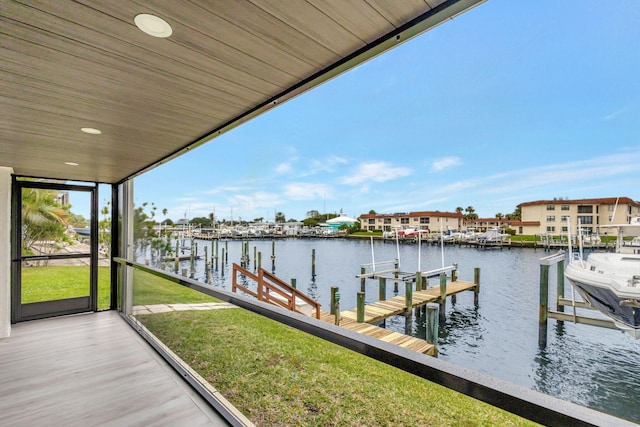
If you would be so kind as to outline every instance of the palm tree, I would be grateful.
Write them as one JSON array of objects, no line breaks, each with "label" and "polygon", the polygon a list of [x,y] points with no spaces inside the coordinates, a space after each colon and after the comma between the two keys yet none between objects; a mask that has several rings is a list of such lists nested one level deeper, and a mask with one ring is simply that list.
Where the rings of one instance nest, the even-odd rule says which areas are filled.
[{"label": "palm tree", "polygon": [[464,210],[468,213],[464,216],[468,219],[475,219],[478,217],[476,213],[475,215],[475,209],[471,206],[469,206]]},{"label": "palm tree", "polygon": [[41,245],[37,245],[38,242],[51,241],[58,243],[65,239],[65,232],[68,221],[71,215],[68,206],[62,206],[58,203],[57,198],[58,192],[51,190],[46,190],[34,188],[24,188],[22,195],[22,226],[23,250],[32,251],[37,249],[40,253],[55,251],[55,244],[48,247]]}]

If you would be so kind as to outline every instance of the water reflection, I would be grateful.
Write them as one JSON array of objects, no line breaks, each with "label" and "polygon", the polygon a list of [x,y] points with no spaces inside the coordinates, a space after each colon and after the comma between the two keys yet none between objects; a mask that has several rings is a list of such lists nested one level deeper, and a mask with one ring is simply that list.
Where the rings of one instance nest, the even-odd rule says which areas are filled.
[{"label": "water reflection", "polygon": [[[534,359],[536,366],[534,373],[535,384],[533,388],[544,393],[557,396],[571,396],[572,401],[637,422],[640,418],[640,407],[636,402],[640,374],[637,369],[633,369],[637,359],[637,353],[623,350],[616,345],[611,345],[605,341],[583,339],[572,327],[577,325],[559,323],[553,329],[553,341],[549,343],[545,349],[540,349]],[[619,336],[622,332],[608,331]],[[597,327],[592,333],[597,336]],[[575,349],[580,349],[579,354]]]},{"label": "water reflection", "polygon": [[309,283],[306,292],[308,296],[309,296],[316,301],[318,300],[318,285],[316,281],[316,276],[312,276],[312,280]]}]

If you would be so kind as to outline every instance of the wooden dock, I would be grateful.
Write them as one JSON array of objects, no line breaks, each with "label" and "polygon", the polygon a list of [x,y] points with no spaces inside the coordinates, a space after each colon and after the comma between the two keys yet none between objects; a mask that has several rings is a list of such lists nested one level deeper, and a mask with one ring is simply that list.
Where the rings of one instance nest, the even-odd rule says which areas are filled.
[{"label": "wooden dock", "polygon": [[[390,299],[376,302],[364,306],[364,323],[376,323],[392,316],[405,313],[407,311],[405,294]],[[432,302],[437,302],[440,297],[440,287],[433,287],[425,290],[413,291],[412,298],[411,309]],[[450,296],[465,291],[473,290],[478,285],[474,282],[460,281],[446,283],[446,296]],[[341,318],[357,321],[357,308],[341,312]]]},{"label": "wooden dock", "polygon": [[[404,334],[392,331],[373,325],[395,315],[406,314],[414,308],[423,306],[432,302],[438,302],[442,304],[448,296],[454,296],[460,292],[471,291],[477,292],[479,288],[479,277],[477,282],[457,281],[446,283],[445,287],[438,286],[423,290],[411,292],[410,307],[407,307],[407,297],[402,295],[386,300],[378,301],[364,306],[362,320],[358,323],[358,308],[340,312],[339,319],[339,326],[375,338],[415,351],[432,356],[437,355],[437,348],[431,342]],[[329,323],[335,324],[335,315],[321,311],[320,319]]]},{"label": "wooden dock", "polygon": [[[368,278],[380,279],[380,295],[385,295],[386,278],[379,275],[390,272],[398,276],[387,279],[405,282],[407,294],[365,305],[364,301],[364,292],[358,292],[358,307],[339,313],[339,326],[410,350],[433,356],[437,354],[437,347],[426,339],[437,343],[437,319],[430,324],[436,325],[427,331],[425,339],[421,339],[373,325],[391,316],[410,313],[416,307],[420,307],[432,302],[439,302],[440,310],[433,312],[443,320],[447,296],[454,298],[457,293],[474,290],[476,304],[479,287],[479,268],[474,270],[474,282],[456,281],[456,265],[422,273],[418,272],[413,278],[404,274],[400,279],[400,272],[397,266],[392,270],[366,273],[366,266],[362,266],[360,277],[363,282]],[[233,280],[232,291],[240,290],[261,300],[290,310],[313,316],[327,323],[336,324],[336,316],[321,310],[319,304],[290,285],[260,267],[257,275],[234,263],[232,274]],[[240,284],[236,277],[239,273],[257,283],[257,292]],[[413,287],[427,287],[427,277],[440,277],[440,286],[413,291]],[[333,286],[330,307],[339,307],[338,288]],[[451,271],[452,282],[447,283],[446,271]],[[303,302],[308,306],[308,310],[301,308]]]},{"label": "wooden dock", "polygon": [[[342,317],[339,326],[355,332],[361,333],[374,338],[411,350],[431,356],[436,355],[436,349],[434,345],[424,340],[386,329],[367,323],[360,323],[353,319]],[[320,319],[328,323],[335,324],[335,316],[327,312],[321,311]]]}]

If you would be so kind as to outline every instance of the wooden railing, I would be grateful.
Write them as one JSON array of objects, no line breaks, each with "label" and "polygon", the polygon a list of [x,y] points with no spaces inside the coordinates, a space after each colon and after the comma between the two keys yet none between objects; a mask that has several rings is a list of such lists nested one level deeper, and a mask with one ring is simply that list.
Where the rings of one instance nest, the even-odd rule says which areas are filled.
[{"label": "wooden railing", "polygon": [[[320,309],[321,305],[308,296],[262,268],[259,268],[257,275],[249,271],[234,263],[232,271],[232,292],[236,292],[238,289],[262,301],[293,311],[304,314],[308,314],[298,309],[296,303],[305,303],[309,305],[316,318],[320,320]],[[238,283],[238,273],[239,273],[252,280],[257,283],[257,292]]]}]

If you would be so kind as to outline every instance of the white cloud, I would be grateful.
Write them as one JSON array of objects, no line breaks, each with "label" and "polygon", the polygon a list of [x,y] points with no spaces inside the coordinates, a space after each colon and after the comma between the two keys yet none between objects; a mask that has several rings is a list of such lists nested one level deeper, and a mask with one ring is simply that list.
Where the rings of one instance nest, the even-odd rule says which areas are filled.
[{"label": "white cloud", "polygon": [[434,161],[431,166],[431,172],[439,172],[445,169],[452,167],[457,166],[461,164],[460,158],[454,156],[445,157]]},{"label": "white cloud", "polygon": [[321,172],[333,173],[338,167],[340,165],[348,164],[348,160],[344,158],[332,154],[321,159],[314,159],[310,161],[308,166],[305,170],[300,176],[309,176],[314,175]]},{"label": "white cloud", "polygon": [[309,200],[330,197],[331,192],[328,186],[323,184],[305,183],[292,183],[285,185],[285,195],[289,198],[295,200]]},{"label": "white cloud", "polygon": [[[640,151],[630,151],[623,153],[604,156],[578,161],[554,164],[546,166],[531,168],[526,168],[485,176],[480,178],[457,181],[438,188],[433,194],[458,194],[468,198],[469,193],[473,192],[477,195],[492,195],[513,193],[522,195],[521,202],[532,200],[530,195],[533,190],[543,191],[544,197],[548,198],[573,195],[580,186],[593,186],[595,177],[596,182],[614,178],[618,176],[625,176],[635,171],[640,160]],[[586,193],[584,197],[597,197]],[[615,196],[613,194],[606,194],[601,197]]]},{"label": "white cloud", "polygon": [[624,107],[619,109],[613,112],[608,114],[603,117],[604,120],[611,120],[625,114],[631,110],[630,106],[626,106]]},{"label": "white cloud", "polygon": [[250,210],[264,208],[272,208],[282,203],[281,198],[276,193],[259,192],[255,192],[250,194],[236,194],[229,198],[228,200],[230,204],[244,210]]},{"label": "white cloud", "polygon": [[244,191],[248,189],[249,188],[245,188],[237,186],[219,186],[203,192],[206,194],[213,195],[214,195],[226,193],[231,193]]},{"label": "white cloud", "polygon": [[283,174],[290,173],[293,169],[292,165],[289,163],[282,163],[278,165],[277,164],[275,171],[278,174]]},{"label": "white cloud", "polygon": [[380,183],[411,175],[411,169],[404,167],[393,166],[387,162],[367,162],[360,165],[352,176],[346,176],[342,178],[342,184],[355,185],[365,182],[369,182],[371,181]]}]

